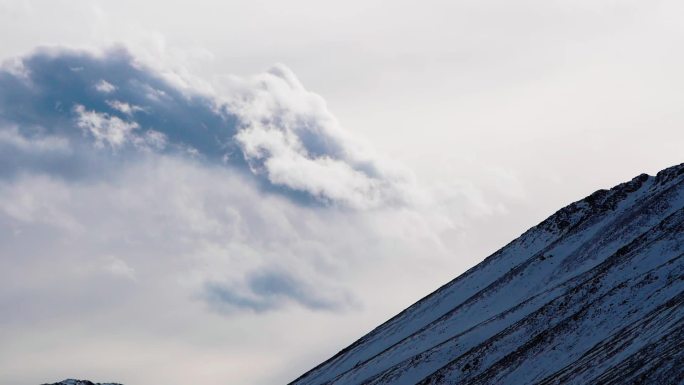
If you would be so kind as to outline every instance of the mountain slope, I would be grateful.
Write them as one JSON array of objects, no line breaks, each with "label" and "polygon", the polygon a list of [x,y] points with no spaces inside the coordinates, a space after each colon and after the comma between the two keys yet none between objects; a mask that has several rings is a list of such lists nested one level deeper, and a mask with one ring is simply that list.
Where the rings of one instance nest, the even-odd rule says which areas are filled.
[{"label": "mountain slope", "polygon": [[641,383],[684,384],[684,185],[684,163],[662,171],[654,177],[644,174],[609,190],[601,190],[562,209],[465,273],[416,303],[292,383],[297,384],[633,384]]}]

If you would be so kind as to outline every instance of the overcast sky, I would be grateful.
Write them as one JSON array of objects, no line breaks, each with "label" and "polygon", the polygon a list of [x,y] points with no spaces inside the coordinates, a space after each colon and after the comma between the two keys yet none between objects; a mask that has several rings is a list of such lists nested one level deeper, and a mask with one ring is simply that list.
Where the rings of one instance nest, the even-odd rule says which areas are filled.
[{"label": "overcast sky", "polygon": [[365,1],[34,1],[0,0],[0,257],[0,384],[33,385],[72,377],[132,384],[280,384],[289,382],[406,307],[475,264],[563,206],[595,191],[684,161],[684,50],[684,3],[675,0]]}]

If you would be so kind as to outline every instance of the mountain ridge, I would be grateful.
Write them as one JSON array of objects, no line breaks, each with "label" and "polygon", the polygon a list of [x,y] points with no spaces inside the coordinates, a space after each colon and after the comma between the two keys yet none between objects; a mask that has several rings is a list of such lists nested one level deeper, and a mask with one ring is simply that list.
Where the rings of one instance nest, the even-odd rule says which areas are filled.
[{"label": "mountain ridge", "polygon": [[[290,384],[443,383],[494,383],[515,373],[513,366],[532,367],[530,357],[521,355],[535,346],[541,349],[540,340],[553,334],[555,329],[539,326],[550,323],[559,327],[558,333],[570,333],[560,329],[584,318],[591,311],[602,310],[611,296],[586,281],[593,279],[612,288],[619,286],[614,280],[643,279],[653,272],[641,271],[649,263],[667,254],[644,259],[630,251],[630,247],[652,252],[646,245],[661,247],[668,243],[670,251],[683,249],[684,163],[660,171],[655,177],[643,174],[607,190],[599,190],[562,208],[475,266],[388,320],[330,358],[296,379]],[[550,311],[556,298],[584,305],[585,314],[571,314],[576,321],[557,320],[566,310],[557,307],[554,314],[540,317],[539,310]],[[514,383],[547,383],[554,374],[536,368],[538,378],[514,377],[523,380]],[[681,271],[682,258],[672,255],[668,260],[670,272]],[[681,273],[678,280],[665,284],[667,289],[682,292]],[[639,275],[619,270],[621,265],[642,261],[633,268]],[[588,348],[566,348],[569,353],[590,353]],[[667,302],[678,295],[663,300],[677,310],[681,309],[681,302]],[[572,364],[559,359],[555,373]],[[495,362],[487,362],[478,356],[500,358]],[[529,331],[530,338],[520,337],[522,329]],[[461,349],[447,347],[449,343],[461,344]],[[684,367],[672,369],[684,377]],[[681,339],[673,339],[672,346],[679,346]],[[573,290],[585,297],[571,297]],[[500,353],[485,352],[488,347]],[[637,284],[631,281],[623,289]],[[607,327],[606,333],[618,332]],[[521,279],[528,274],[529,283]],[[593,298],[599,292],[605,297]],[[662,237],[672,235],[670,241]],[[666,272],[661,266],[659,274]]]},{"label": "mountain ridge", "polygon": [[95,383],[88,380],[70,379],[66,379],[64,380],[56,383],[48,384],[42,384],[45,385],[122,385],[124,384],[116,383]]}]

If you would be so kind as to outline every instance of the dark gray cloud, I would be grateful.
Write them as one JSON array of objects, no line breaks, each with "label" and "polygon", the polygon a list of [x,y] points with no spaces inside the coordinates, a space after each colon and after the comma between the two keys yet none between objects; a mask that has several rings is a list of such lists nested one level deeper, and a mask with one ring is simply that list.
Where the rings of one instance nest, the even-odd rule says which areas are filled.
[{"label": "dark gray cloud", "polygon": [[11,176],[27,172],[40,172],[70,178],[104,175],[123,162],[132,162],[143,154],[158,153],[190,157],[217,165],[226,165],[256,178],[265,189],[285,194],[302,202],[336,203],[356,207],[374,206],[396,198],[395,183],[383,174],[372,157],[363,154],[339,127],[320,97],[306,90],[286,67],[280,65],[251,81],[245,81],[232,94],[219,97],[202,94],[189,87],[184,88],[136,61],[125,49],[114,49],[101,54],[64,50],[40,50],[11,67],[5,66],[0,71],[0,175]]},{"label": "dark gray cloud", "polygon": [[[135,156],[143,143],[151,144],[150,139],[159,139],[154,150],[168,152],[187,152],[209,160],[228,162],[239,167],[245,165],[244,159],[239,153],[232,138],[236,132],[236,116],[218,108],[208,97],[183,93],[160,76],[141,66],[124,50],[112,50],[99,56],[85,52],[60,50],[56,51],[40,51],[23,59],[20,71],[0,70],[0,124],[2,131],[12,129],[15,138],[30,143],[48,138],[59,138],[68,151],[45,148],[41,151],[30,151],[25,148],[8,149],[13,144],[7,140],[0,142],[5,147],[2,153],[2,174],[8,174],[34,169],[64,176],[81,175],[95,164],[106,163],[113,156],[121,158]],[[118,142],[107,136],[116,135],[112,122],[133,127],[132,132],[122,132]],[[109,123],[109,132],[95,133]],[[93,148],[94,143],[110,148],[98,150]]]},{"label": "dark gray cloud", "polygon": [[[185,95],[159,76],[137,64],[125,50],[112,50],[100,57],[84,52],[62,51],[41,51],[22,60],[24,77],[19,74],[6,71],[0,73],[0,112],[4,119],[20,123],[24,126],[41,127],[48,133],[58,133],[71,138],[83,136],[80,130],[75,129],[74,122],[77,117],[76,106],[83,106],[86,110],[109,114],[126,121],[135,121],[143,131],[156,130],[167,136],[170,143],[188,146],[209,157],[221,157],[227,153],[227,139],[236,133],[236,118],[228,113],[219,113],[210,99],[196,95]],[[133,120],[129,114],[115,107],[119,102],[140,107]],[[108,92],[100,87],[103,82],[114,87]]]}]

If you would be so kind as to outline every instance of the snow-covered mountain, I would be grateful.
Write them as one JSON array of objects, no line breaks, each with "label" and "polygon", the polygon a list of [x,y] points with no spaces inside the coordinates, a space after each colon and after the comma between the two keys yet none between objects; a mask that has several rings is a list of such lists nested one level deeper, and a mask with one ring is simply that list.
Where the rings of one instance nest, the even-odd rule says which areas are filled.
[{"label": "snow-covered mountain", "polygon": [[560,210],[468,271],[416,303],[296,380],[291,384],[545,384],[684,384],[684,163],[659,172],[655,177],[644,174],[608,190],[601,190]]},{"label": "snow-covered mountain", "polygon": [[121,385],[123,384],[115,383],[94,383],[90,381],[86,380],[71,379],[67,379],[65,380],[51,384],[43,384],[46,385]]}]

